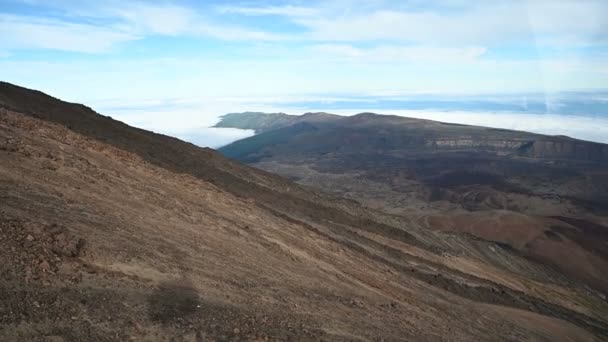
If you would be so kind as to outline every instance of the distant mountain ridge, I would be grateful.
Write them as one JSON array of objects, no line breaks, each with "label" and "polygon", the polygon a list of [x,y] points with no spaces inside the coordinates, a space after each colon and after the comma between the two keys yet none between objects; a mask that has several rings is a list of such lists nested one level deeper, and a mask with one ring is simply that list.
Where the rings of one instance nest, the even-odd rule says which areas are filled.
[{"label": "distant mountain ridge", "polygon": [[[373,147],[384,149],[401,148],[429,149],[434,150],[445,149],[457,150],[468,149],[481,149],[493,152],[503,152],[523,157],[586,160],[601,162],[608,162],[608,145],[580,140],[562,136],[552,136],[509,130],[438,122],[427,120],[406,118],[392,115],[382,115],[371,113],[362,113],[351,116],[342,116],[326,113],[307,113],[300,116],[281,113],[264,114],[260,113],[245,112],[224,115],[215,127],[229,127],[255,130],[258,135],[243,140],[219,149],[226,155],[233,158],[243,153],[238,150],[245,145],[249,145],[249,153],[254,154],[250,146],[259,146],[258,140],[267,138],[258,134],[274,131],[273,136],[284,134],[288,136],[293,133],[289,127],[302,122],[320,126],[316,134],[321,135],[325,132],[335,133],[338,126],[347,129],[368,129],[367,139],[356,147],[366,149]],[[336,144],[354,147],[348,139],[337,141],[334,137],[318,136],[313,139],[326,139],[320,141],[334,141],[336,145],[329,149],[342,148]],[[385,130],[373,132],[375,128],[383,125]]]}]

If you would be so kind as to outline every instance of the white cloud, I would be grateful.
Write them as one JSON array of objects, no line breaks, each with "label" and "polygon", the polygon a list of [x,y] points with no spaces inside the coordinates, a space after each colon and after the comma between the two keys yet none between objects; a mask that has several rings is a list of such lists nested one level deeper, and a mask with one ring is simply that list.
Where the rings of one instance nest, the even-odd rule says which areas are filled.
[{"label": "white cloud", "polygon": [[398,4],[381,1],[368,1],[344,0],[337,3],[319,3],[310,7],[279,6],[257,7],[223,7],[225,12],[253,15],[282,15],[309,30],[298,38],[316,41],[347,42],[370,41],[395,41],[435,45],[439,44],[458,45],[483,45],[525,40],[530,43],[549,44],[560,44],[564,41],[591,43],[597,40],[606,41],[608,34],[608,2],[601,0],[515,0],[506,2],[490,1],[409,1]]},{"label": "white cloud", "polygon": [[171,5],[148,5],[141,3],[128,4],[109,9],[108,11],[124,19],[134,27],[137,31],[163,35],[175,35],[186,32],[191,28],[196,19],[195,13],[191,10],[183,7]]},{"label": "white cloud", "polygon": [[536,32],[549,34],[572,35],[581,38],[586,37],[591,39],[603,36],[605,39],[608,34],[608,2],[601,0],[572,0],[568,1],[542,0],[527,0],[525,8],[528,13],[528,18],[532,28]]},{"label": "white cloud", "polygon": [[197,26],[192,28],[192,32],[200,35],[207,36],[223,40],[232,41],[280,41],[289,39],[286,36],[269,32],[232,26],[224,26],[213,24],[200,24]]},{"label": "white cloud", "polygon": [[[415,1],[392,3],[381,1],[342,0],[333,2],[315,2],[307,6],[292,5],[251,7],[230,5],[216,7],[214,11],[202,5],[189,7],[168,3],[107,1],[101,4],[94,1],[70,1],[40,2],[33,0],[36,4],[64,12],[71,20],[49,20],[42,18],[18,16],[4,16],[0,18],[3,31],[18,37],[10,40],[4,33],[2,39],[10,49],[35,47],[90,52],[106,51],[119,43],[151,35],[184,35],[210,37],[215,39],[235,41],[294,41],[332,44],[368,41],[389,45],[399,43],[417,44],[426,49],[437,47],[485,47],[512,42],[534,45],[570,46],[574,45],[605,44],[608,40],[608,2],[600,0],[563,0],[559,1],[539,0],[515,0],[507,2],[469,2],[457,0],[429,2]],[[272,30],[265,30],[263,26],[247,27],[225,23],[222,16],[228,14],[251,16],[282,16],[303,27],[304,31],[292,32]],[[404,51],[390,50],[364,53],[369,54],[401,55]],[[355,55],[362,51],[347,51],[343,46],[341,51]]]},{"label": "white cloud", "polygon": [[249,40],[264,41],[274,41],[287,39],[279,34],[233,25],[217,24],[217,20],[213,21],[193,9],[174,5],[155,5],[140,3],[127,4],[122,4],[109,8],[108,12],[123,18],[133,29],[144,34],[154,34],[174,36],[178,35],[203,36],[210,37],[222,40],[237,41],[245,41]]},{"label": "white cloud", "polygon": [[345,57],[351,59],[359,59],[367,61],[419,62],[426,63],[448,62],[451,63],[470,62],[476,60],[485,53],[486,49],[482,47],[468,47],[464,48],[442,47],[418,46],[381,46],[364,49],[342,44],[323,44],[312,47],[318,52],[327,54],[331,56]]},{"label": "white cloud", "polygon": [[88,103],[109,98],[120,98],[123,104],[138,103],[143,99],[184,97],[189,98],[221,97],[232,98],[242,96],[265,98],[312,94],[331,94],[408,93],[424,91],[434,93],[488,93],[573,90],[598,89],[604,88],[608,81],[605,66],[600,60],[594,64],[568,60],[524,61],[487,61],[483,59],[471,61],[463,59],[459,62],[438,61],[428,62],[421,59],[404,62],[376,60],[369,61],[364,58],[330,58],[326,55],[301,49],[294,52],[291,58],[264,60],[223,60],[219,58],[148,58],[132,59],[108,58],[92,61],[34,61],[7,59],[0,59],[0,69],[4,80],[45,91],[68,100]]},{"label": "white cloud", "polygon": [[288,5],[286,6],[255,7],[224,6],[219,8],[219,13],[227,13],[240,14],[252,16],[271,15],[294,17],[309,17],[319,15],[321,14],[321,10],[316,8]]},{"label": "white cloud", "polygon": [[4,51],[24,49],[47,49],[91,53],[100,53],[108,51],[123,43],[154,35],[175,36],[188,36],[209,37],[222,40],[241,41],[275,41],[287,38],[275,33],[233,25],[218,24],[195,9],[182,6],[139,2],[121,2],[111,1],[101,5],[85,1],[81,2],[60,1],[56,3],[44,3],[44,5],[62,12],[65,17],[51,19],[47,17],[7,14],[0,14],[0,45]]},{"label": "white cloud", "polygon": [[203,147],[217,148],[230,143],[253,135],[255,131],[230,128],[210,128],[219,121],[219,116],[228,112],[238,112],[245,111],[250,108],[256,108],[262,111],[270,109],[272,107],[255,105],[246,99],[234,102],[226,99],[203,98],[205,99],[176,99],[167,104],[162,101],[155,100],[133,103],[129,106],[118,109],[112,107],[116,105],[125,106],[123,101],[103,101],[93,105],[96,110],[131,125],[156,132],[173,136]]},{"label": "white cloud", "polygon": [[315,51],[325,55],[323,56],[327,58],[327,54],[330,57],[334,56],[352,58],[359,58],[363,57],[368,54],[368,52],[350,45],[344,44],[322,44],[320,45],[316,45],[312,47]]},{"label": "white cloud", "polygon": [[[591,17],[587,23],[576,23],[566,18],[562,27],[555,22],[566,15],[573,2],[563,1],[548,8],[548,18],[540,17],[542,0],[535,2],[465,2],[449,0],[450,11],[438,10],[422,0],[410,0],[398,4],[416,4],[419,8],[396,7],[397,2],[340,0],[336,2],[316,2],[315,6],[225,7],[186,7],[164,2],[122,2],[111,0],[106,2],[65,0],[52,1],[27,0],[54,7],[52,13],[62,12],[62,20],[0,14],[0,36],[0,50],[10,53],[16,49],[56,49],[85,52],[106,52],[129,41],[155,35],[202,37],[229,41],[254,42],[258,44],[226,44],[206,54],[208,46],[195,46],[187,51],[176,51],[173,59],[161,59],[154,55],[139,59],[130,55],[113,54],[91,61],[81,58],[40,62],[3,57],[0,61],[3,78],[82,101],[119,96],[132,102],[149,97],[197,96],[282,95],[322,93],[409,92],[499,92],[605,88],[608,81],[605,56],[578,55],[567,48],[542,56],[542,49],[525,40],[542,40],[531,28],[550,34],[545,40],[563,41],[563,31],[569,31],[569,37],[586,36],[591,42],[595,30],[602,26],[603,2],[584,0],[572,12],[578,21],[587,14]],[[510,59],[509,53],[516,54],[521,50],[509,51],[504,55],[494,50],[491,41],[504,42],[518,33],[526,36],[519,42],[527,54],[522,58]],[[219,13],[241,15],[279,15],[299,23],[307,22],[308,30],[279,30],[286,21],[275,22],[275,18],[257,18],[229,17],[224,23]],[[270,22],[274,31],[250,28]],[[155,48],[156,40],[138,45]],[[233,25],[235,18],[237,23],[247,22],[247,27]]]},{"label": "white cloud", "polygon": [[0,15],[0,45],[6,50],[19,49],[51,49],[90,53],[106,52],[118,44],[140,38],[131,32],[115,27],[104,28],[87,24],[71,23],[33,17],[7,15]]},{"label": "white cloud", "polygon": [[218,148],[229,144],[237,140],[243,139],[254,135],[254,130],[246,130],[231,128],[212,128],[206,127],[186,134],[176,136],[181,139],[202,147]]}]

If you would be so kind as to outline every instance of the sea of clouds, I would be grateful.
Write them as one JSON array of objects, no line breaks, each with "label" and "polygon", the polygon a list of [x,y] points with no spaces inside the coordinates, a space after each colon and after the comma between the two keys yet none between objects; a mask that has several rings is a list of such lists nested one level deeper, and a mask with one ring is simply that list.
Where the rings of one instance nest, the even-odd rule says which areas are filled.
[{"label": "sea of clouds", "polygon": [[363,96],[359,97],[328,97],[236,98],[213,98],[190,100],[154,100],[125,105],[123,101],[107,101],[94,104],[96,110],[134,126],[177,137],[203,147],[217,148],[254,134],[253,130],[245,130],[230,128],[213,128],[223,114],[235,112],[251,111],[264,112],[283,112],[291,114],[301,114],[307,112],[327,112],[348,116],[363,112],[370,112],[456,123],[526,131],[550,135],[564,135],[579,139],[604,143],[608,143],[608,97],[601,94],[586,95],[572,94],[566,99],[547,101],[547,98],[538,99],[533,96],[519,97],[506,97],[464,98],[436,99],[425,97],[396,98]]}]

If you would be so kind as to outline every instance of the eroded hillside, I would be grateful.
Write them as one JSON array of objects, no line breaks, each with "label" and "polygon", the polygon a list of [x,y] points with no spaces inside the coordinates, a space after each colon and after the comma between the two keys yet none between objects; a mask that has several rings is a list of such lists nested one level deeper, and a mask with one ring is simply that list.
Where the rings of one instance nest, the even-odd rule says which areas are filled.
[{"label": "eroded hillside", "polygon": [[283,340],[519,340],[523,338],[570,341],[604,339],[608,336],[608,306],[603,295],[539,262],[531,261],[508,247],[463,235],[431,231],[406,218],[364,208],[352,201],[317,192],[274,175],[227,160],[210,149],[202,149],[176,139],[136,129],[97,114],[84,106],[69,104],[32,91],[0,83],[0,339],[17,341],[230,340],[278,339]]}]

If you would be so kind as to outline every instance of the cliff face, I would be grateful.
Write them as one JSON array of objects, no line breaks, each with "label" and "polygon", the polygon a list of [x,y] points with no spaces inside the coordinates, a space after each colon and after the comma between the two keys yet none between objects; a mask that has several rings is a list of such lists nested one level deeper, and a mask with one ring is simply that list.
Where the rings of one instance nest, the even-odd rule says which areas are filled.
[{"label": "cliff face", "polygon": [[528,139],[517,139],[509,140],[470,136],[460,136],[458,137],[442,137],[426,140],[426,146],[437,149],[450,149],[455,150],[466,149],[494,151],[534,158],[561,159],[565,159],[587,161],[608,162],[608,146],[602,144],[566,138],[558,138],[544,137]]},{"label": "cliff face", "polygon": [[593,161],[604,162],[608,162],[608,145],[570,139],[550,139],[546,139],[533,141],[532,144],[522,146],[522,149],[525,155],[533,157],[550,158],[569,159]]},{"label": "cliff face", "polygon": [[526,141],[516,140],[496,140],[475,138],[470,136],[465,137],[449,138],[440,138],[427,141],[427,146],[434,147],[440,149],[460,149],[465,148],[494,150],[501,151],[517,151],[530,142]]}]

